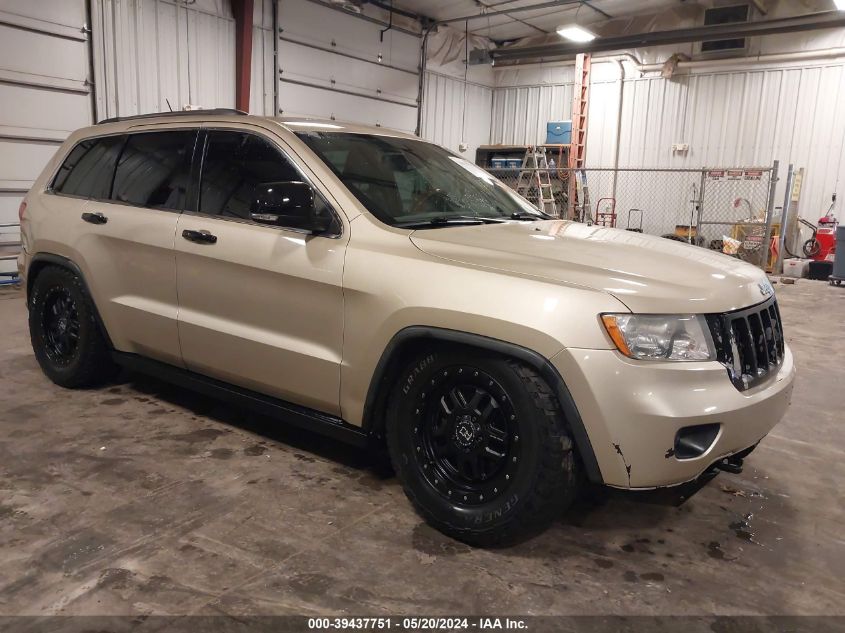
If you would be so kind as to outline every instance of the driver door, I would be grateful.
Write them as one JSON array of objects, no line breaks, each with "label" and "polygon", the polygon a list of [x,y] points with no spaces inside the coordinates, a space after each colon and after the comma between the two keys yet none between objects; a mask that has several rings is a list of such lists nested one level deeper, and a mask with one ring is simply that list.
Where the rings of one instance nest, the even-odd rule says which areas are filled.
[{"label": "driver door", "polygon": [[[276,138],[248,128],[207,130],[202,141],[203,158],[199,180],[197,210],[180,215],[176,238],[176,263],[179,306],[178,327],[183,359],[189,370],[334,415],[339,415],[339,397],[343,315],[342,273],[348,231],[344,233],[338,218],[334,234],[311,235],[302,228],[266,225],[253,220],[260,215],[260,190],[275,182],[294,181],[313,182],[303,166],[292,161]],[[315,199],[324,200],[315,190]]]}]

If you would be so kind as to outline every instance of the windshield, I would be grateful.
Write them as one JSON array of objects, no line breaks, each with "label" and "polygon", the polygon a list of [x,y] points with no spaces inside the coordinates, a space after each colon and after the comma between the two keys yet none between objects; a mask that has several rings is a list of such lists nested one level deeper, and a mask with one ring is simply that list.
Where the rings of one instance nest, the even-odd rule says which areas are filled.
[{"label": "windshield", "polygon": [[329,166],[345,185],[372,214],[387,224],[402,227],[429,228],[464,223],[468,224],[515,219],[542,219],[546,217],[527,201],[481,168],[435,145],[418,140],[361,134],[330,132],[302,132],[297,135]]}]

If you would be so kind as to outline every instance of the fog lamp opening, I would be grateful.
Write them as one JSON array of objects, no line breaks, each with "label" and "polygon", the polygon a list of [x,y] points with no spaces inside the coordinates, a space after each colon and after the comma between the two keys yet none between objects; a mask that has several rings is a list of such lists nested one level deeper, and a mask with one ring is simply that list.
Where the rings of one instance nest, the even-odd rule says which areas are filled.
[{"label": "fog lamp opening", "polygon": [[699,457],[707,452],[713,444],[718,436],[721,424],[715,423],[713,424],[696,425],[680,428],[676,434],[674,444],[674,456],[678,459],[691,459]]}]

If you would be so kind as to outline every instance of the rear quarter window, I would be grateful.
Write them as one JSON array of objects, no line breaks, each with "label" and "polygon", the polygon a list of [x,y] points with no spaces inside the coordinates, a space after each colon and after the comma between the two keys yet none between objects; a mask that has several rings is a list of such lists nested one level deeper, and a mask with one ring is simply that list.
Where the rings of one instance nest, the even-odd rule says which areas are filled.
[{"label": "rear quarter window", "polygon": [[118,158],[125,139],[124,135],[86,139],[75,145],[63,162],[54,179],[52,189],[55,193],[97,199],[108,199]]}]

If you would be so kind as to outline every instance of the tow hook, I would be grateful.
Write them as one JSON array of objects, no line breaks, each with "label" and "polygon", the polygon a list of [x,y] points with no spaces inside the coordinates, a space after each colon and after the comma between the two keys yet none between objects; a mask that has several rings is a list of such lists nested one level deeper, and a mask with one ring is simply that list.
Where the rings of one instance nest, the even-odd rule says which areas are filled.
[{"label": "tow hook", "polygon": [[743,458],[735,456],[731,456],[723,459],[716,463],[716,467],[721,470],[727,472],[734,474],[740,474],[743,469]]}]

